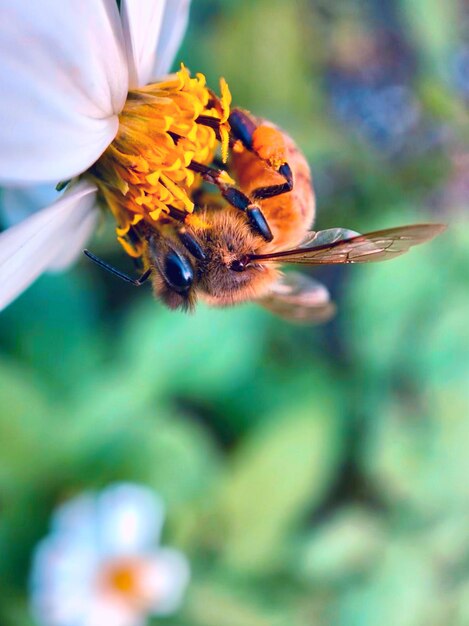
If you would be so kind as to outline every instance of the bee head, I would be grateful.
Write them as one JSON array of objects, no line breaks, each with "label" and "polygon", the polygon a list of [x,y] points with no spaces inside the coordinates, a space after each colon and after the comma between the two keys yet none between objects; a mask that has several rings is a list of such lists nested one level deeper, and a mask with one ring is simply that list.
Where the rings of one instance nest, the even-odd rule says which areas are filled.
[{"label": "bee head", "polygon": [[260,252],[265,249],[266,243],[262,237],[254,233],[243,213],[233,207],[225,207],[221,209],[209,209],[200,213],[201,223],[205,223],[208,227],[194,227],[194,233],[200,242],[206,257],[200,266],[196,289],[199,296],[212,306],[225,306],[261,297],[268,292],[270,284],[279,276],[275,267],[249,262],[249,255]]},{"label": "bee head", "polygon": [[152,279],[155,295],[171,309],[189,310],[194,309],[198,296],[212,306],[226,306],[261,297],[269,291],[269,287],[279,274],[275,267],[249,262],[249,255],[265,251],[266,242],[258,235],[254,233],[243,213],[231,207],[224,207],[216,209],[208,209],[198,214],[199,219],[191,226],[190,231],[175,231],[172,227],[165,231],[154,231],[148,236],[145,254],[145,265],[152,269]]}]

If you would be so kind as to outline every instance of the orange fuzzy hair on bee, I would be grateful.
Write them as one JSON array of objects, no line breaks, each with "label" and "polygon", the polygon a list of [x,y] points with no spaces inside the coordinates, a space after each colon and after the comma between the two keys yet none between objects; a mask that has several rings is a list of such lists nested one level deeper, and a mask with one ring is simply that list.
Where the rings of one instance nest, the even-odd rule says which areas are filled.
[{"label": "orange fuzzy hair on bee", "polygon": [[262,125],[257,127],[253,134],[252,139],[253,149],[261,159],[263,159],[277,170],[286,160],[286,148],[282,133],[275,128],[266,125]]},{"label": "orange fuzzy hair on bee", "polygon": [[[259,124],[253,133],[253,147],[256,151],[244,149],[233,151],[231,155],[231,170],[243,191],[249,195],[254,193],[256,189],[284,182],[282,176],[265,162],[276,156],[291,166],[293,178],[293,190],[289,193],[257,200],[274,235],[273,241],[269,244],[265,244],[267,250],[278,250],[298,245],[312,226],[315,215],[315,196],[309,167],[305,158],[289,135],[265,120],[259,120]],[[262,159],[258,156],[262,152]]]},{"label": "orange fuzzy hair on bee", "polygon": [[200,215],[204,223],[209,224],[209,228],[194,228],[193,231],[208,254],[206,267],[198,282],[198,294],[207,303],[213,306],[228,306],[241,302],[258,299],[266,295],[269,291],[269,287],[279,276],[279,269],[274,266],[267,267],[261,264],[253,264],[242,272],[235,272],[230,269],[231,263],[256,251],[262,252],[265,248],[265,241],[258,235],[252,232],[243,215],[234,208],[227,206],[222,211],[210,208],[202,211]]}]

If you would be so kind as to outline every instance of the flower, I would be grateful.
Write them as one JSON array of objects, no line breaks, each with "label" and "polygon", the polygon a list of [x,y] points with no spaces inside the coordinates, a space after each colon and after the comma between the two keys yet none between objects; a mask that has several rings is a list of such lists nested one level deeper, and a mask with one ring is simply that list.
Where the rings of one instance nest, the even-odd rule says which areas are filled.
[{"label": "flower", "polygon": [[164,510],[162,502],[151,490],[139,485],[128,483],[119,483],[110,486],[98,494],[84,493],[60,506],[53,516],[50,534],[38,544],[33,556],[31,579],[31,608],[37,623],[44,626],[142,626],[147,615],[164,615],[174,612],[180,604],[189,580],[189,567],[186,559],[179,551],[154,546],[159,539],[163,522]]},{"label": "flower", "polygon": [[221,99],[207,88],[203,74],[192,78],[186,68],[159,82],[147,85],[152,76],[160,76],[167,71],[184,31],[189,9],[189,0],[121,0],[119,10],[115,0],[83,0],[79,3],[64,3],[60,0],[43,0],[38,7],[15,0],[3,0],[0,19],[0,80],[6,97],[0,99],[0,119],[8,121],[0,126],[0,184],[20,185],[62,181],[67,188],[57,201],[0,234],[0,309],[6,306],[46,270],[63,268],[73,261],[94,229],[100,203],[108,206],[116,218],[118,238],[128,254],[138,257],[141,251],[126,236],[131,226],[144,219],[151,225],[160,219],[168,204],[187,213],[192,212],[191,190],[200,181],[188,167],[192,158],[208,165],[220,139],[226,156],[230,95],[225,82],[221,80]]}]

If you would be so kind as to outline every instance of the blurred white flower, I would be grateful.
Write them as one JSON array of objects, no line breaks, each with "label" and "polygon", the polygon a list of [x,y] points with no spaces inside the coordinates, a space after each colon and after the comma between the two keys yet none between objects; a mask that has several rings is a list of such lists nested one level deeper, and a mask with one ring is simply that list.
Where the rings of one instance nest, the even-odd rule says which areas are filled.
[{"label": "blurred white flower", "polygon": [[60,506],[53,516],[51,532],[37,547],[33,556],[31,579],[31,606],[34,617],[40,626],[143,626],[148,615],[164,615],[174,612],[180,604],[189,580],[189,567],[186,558],[179,552],[173,549],[157,547],[164,518],[164,505],[152,491],[142,486],[128,483],[118,483],[97,494],[86,493]]},{"label": "blurred white flower", "polygon": [[[0,108],[0,184],[17,186],[68,180],[86,171],[115,139],[119,124],[119,117],[130,89],[140,87],[168,71],[187,24],[190,0],[120,0],[120,11],[116,0],[83,0],[67,2],[60,0],[42,0],[38,3],[19,0],[2,0],[0,4],[0,83],[3,87]],[[6,306],[47,269],[63,269],[74,260],[93,230],[97,219],[96,202],[97,188],[92,182],[85,180],[70,188],[52,205],[38,212],[0,234],[0,309]],[[11,202],[11,196],[7,194],[6,201]]]}]

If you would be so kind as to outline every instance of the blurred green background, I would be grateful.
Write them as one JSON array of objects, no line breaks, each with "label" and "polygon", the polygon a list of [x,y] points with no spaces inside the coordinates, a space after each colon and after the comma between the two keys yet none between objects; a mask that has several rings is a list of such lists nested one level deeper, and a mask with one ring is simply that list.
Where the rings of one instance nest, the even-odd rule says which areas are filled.
[{"label": "blurred green background", "polygon": [[[156,489],[166,500],[169,517],[163,540],[184,550],[192,562],[193,578],[182,612],[163,621],[174,626],[463,626],[469,624],[469,261],[468,196],[469,7],[467,2],[428,0],[295,0],[194,0],[190,25],[180,57],[193,71],[203,71],[214,88],[220,75],[227,79],[236,103],[272,120],[291,133],[311,162],[318,199],[318,228],[342,226],[362,231],[419,221],[448,222],[447,234],[401,259],[374,266],[328,268],[314,274],[328,285],[338,305],[338,316],[325,326],[297,327],[278,320],[252,305],[220,311],[199,307],[194,315],[170,313],[153,300],[149,288],[133,289],[83,260],[68,274],[43,277],[2,315],[0,372],[0,625],[28,626],[27,576],[32,549],[46,531],[54,505],[76,492],[122,479],[142,482]],[[123,269],[127,262],[109,230],[100,232],[90,248]]]}]

